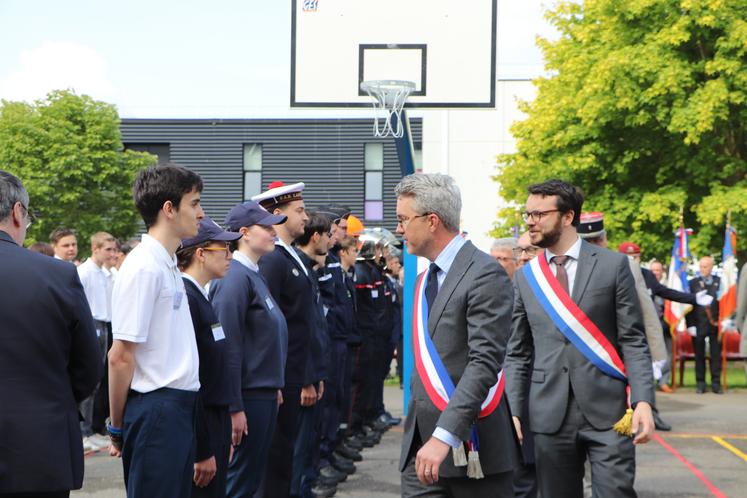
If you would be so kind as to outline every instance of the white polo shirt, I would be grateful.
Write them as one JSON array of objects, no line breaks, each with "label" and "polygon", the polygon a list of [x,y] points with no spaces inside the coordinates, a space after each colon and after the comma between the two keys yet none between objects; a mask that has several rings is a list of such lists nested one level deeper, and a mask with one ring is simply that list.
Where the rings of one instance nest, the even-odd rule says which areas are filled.
[{"label": "white polo shirt", "polygon": [[163,245],[155,239],[145,234],[141,242],[126,258],[117,275],[112,294],[112,326],[114,339],[138,343],[134,350],[135,366],[131,389],[143,393],[166,387],[190,391],[199,391],[199,361],[195,335],[183,282],[174,257],[170,257]]},{"label": "white polo shirt", "polygon": [[109,285],[109,272],[103,268],[98,266],[91,258],[89,258],[77,268],[78,272],[93,318],[100,321],[106,322],[110,322],[111,318],[108,301],[109,297],[108,285]]}]

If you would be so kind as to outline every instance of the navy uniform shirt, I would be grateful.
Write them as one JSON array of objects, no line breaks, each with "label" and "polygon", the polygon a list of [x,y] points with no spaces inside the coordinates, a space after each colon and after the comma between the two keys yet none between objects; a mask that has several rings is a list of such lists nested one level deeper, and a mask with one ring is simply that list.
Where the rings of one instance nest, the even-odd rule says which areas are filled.
[{"label": "navy uniform shirt", "polygon": [[306,386],[314,383],[310,360],[311,334],[316,318],[314,306],[314,293],[311,280],[315,275],[307,275],[307,271],[285,247],[276,242],[275,250],[263,256],[259,262],[260,272],[267,282],[269,291],[285,317],[288,331],[288,346],[285,373],[285,386]]},{"label": "navy uniform shirt", "polygon": [[285,318],[270,292],[262,275],[253,269],[251,260],[239,253],[234,253],[234,257],[224,278],[213,282],[210,289],[211,302],[226,333],[229,351],[228,362],[231,373],[232,385],[230,408],[232,412],[244,410],[242,397],[275,397],[277,389],[284,387],[288,338],[288,332]]},{"label": "navy uniform shirt", "polygon": [[348,328],[347,341],[348,346],[359,346],[361,343],[361,337],[358,326],[357,317],[357,309],[355,279],[354,267],[351,267],[349,272],[343,272],[344,276],[344,282],[347,296],[345,308],[346,312],[345,315],[344,326]]},{"label": "navy uniform shirt", "polygon": [[324,267],[319,269],[319,284],[323,303],[327,311],[326,315],[328,326],[329,335],[332,340],[346,341],[350,328],[347,322],[346,316],[349,297],[345,282],[345,276],[339,260],[336,256],[331,253],[327,255]]},{"label": "navy uniform shirt", "polygon": [[214,456],[215,438],[220,435],[211,434],[204,411],[207,407],[225,410],[227,416],[231,384],[226,359],[227,348],[224,332],[203,290],[189,277],[183,275],[183,281],[195,332],[199,361],[199,373],[200,385],[195,423],[195,434],[196,442],[195,463]]},{"label": "navy uniform shirt", "polygon": [[384,279],[378,267],[372,261],[358,261],[355,266],[355,279],[357,311],[356,316],[360,335],[364,340],[382,336],[382,321],[386,311]]},{"label": "navy uniform shirt", "polygon": [[[314,298],[313,311],[314,309],[314,323],[312,329],[310,367],[312,374],[314,383],[328,378],[331,358],[330,357],[330,342],[327,322],[325,316],[325,312],[321,297],[320,288],[316,281],[312,280],[312,286]],[[314,267],[317,263],[303,252],[296,249],[299,257],[306,267],[310,275],[315,276],[316,274]]]}]

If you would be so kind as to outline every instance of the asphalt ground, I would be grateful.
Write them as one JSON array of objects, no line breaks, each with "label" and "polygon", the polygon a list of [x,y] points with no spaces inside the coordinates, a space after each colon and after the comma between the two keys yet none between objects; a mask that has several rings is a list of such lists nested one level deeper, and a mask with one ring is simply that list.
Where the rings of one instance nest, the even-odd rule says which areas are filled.
[{"label": "asphalt ground", "polygon": [[[636,489],[640,498],[658,497],[747,497],[747,390],[731,390],[721,396],[711,393],[697,394],[691,389],[678,389],[676,393],[670,394],[657,393],[657,401],[662,417],[673,426],[672,432],[658,432],[656,440],[637,448],[637,468]],[[363,451],[363,461],[356,464],[358,470],[339,486],[337,496],[344,498],[383,498],[400,496],[398,463],[402,432],[401,425],[387,432],[379,445]],[[121,461],[100,452],[87,456],[84,489],[72,493],[72,497],[125,498],[122,478]],[[388,386],[385,391],[385,403],[394,416],[402,414],[402,390]]]}]

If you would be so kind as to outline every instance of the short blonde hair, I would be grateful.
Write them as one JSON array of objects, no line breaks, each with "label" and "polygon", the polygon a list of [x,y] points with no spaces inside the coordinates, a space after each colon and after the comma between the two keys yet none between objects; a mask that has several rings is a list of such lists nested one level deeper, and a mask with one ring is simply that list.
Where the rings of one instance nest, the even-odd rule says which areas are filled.
[{"label": "short blonde hair", "polygon": [[106,232],[97,232],[92,235],[90,239],[91,243],[91,248],[96,249],[100,248],[107,242],[115,242],[115,238],[110,234]]}]

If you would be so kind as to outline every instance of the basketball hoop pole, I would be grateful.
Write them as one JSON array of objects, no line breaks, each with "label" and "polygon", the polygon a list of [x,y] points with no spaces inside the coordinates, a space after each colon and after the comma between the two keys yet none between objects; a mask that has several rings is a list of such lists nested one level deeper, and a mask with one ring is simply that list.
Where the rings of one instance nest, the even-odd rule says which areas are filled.
[{"label": "basketball hoop pole", "polygon": [[[403,377],[402,381],[404,402],[404,414],[407,415],[407,409],[410,397],[410,380],[414,364],[414,359],[412,347],[412,321],[413,311],[415,282],[417,277],[417,256],[408,253],[405,247],[403,254],[404,277],[403,292],[404,299],[403,306],[403,350],[402,354],[403,364]],[[410,126],[406,111],[404,108],[400,116],[403,132],[402,136],[394,139],[400,165],[402,176],[406,176],[415,173],[414,153]],[[392,115],[392,128],[396,129],[399,124],[396,115]]]}]

